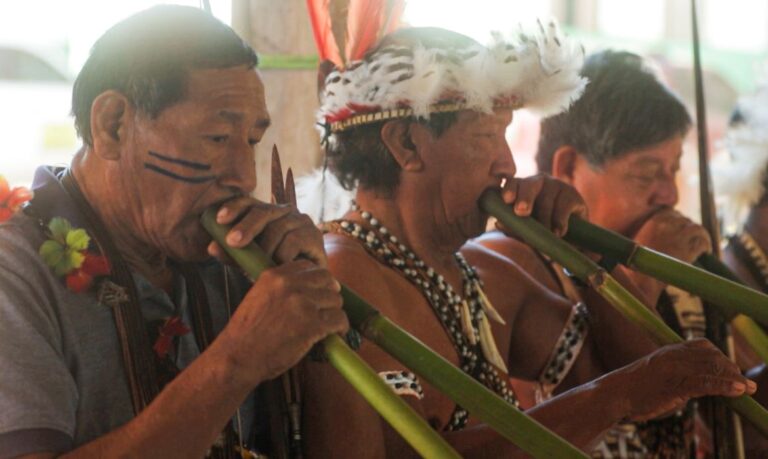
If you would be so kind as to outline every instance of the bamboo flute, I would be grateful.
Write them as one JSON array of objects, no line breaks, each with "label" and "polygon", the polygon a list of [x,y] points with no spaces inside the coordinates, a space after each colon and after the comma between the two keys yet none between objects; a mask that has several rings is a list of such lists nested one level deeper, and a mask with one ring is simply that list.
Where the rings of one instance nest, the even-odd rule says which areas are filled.
[{"label": "bamboo flute", "polygon": [[[587,458],[587,455],[504,400],[392,322],[348,288],[342,286],[344,309],[349,319],[351,326],[465,409],[524,451],[536,458]],[[341,373],[417,451],[426,457],[458,457],[457,453],[432,428],[386,385],[372,369],[353,352],[340,337],[333,335],[323,340],[322,344],[329,360]],[[201,217],[202,225],[252,279],[256,279],[261,272],[274,264],[255,243],[242,250],[226,246],[225,238],[228,228],[215,222],[215,210],[209,209]],[[401,405],[398,409],[387,408],[387,405]]]},{"label": "bamboo flute", "polygon": [[707,254],[700,257],[695,266],[640,245],[622,235],[574,217],[569,220],[569,232],[564,236],[566,240],[584,248],[593,251],[640,272],[687,291],[718,307],[721,311],[764,362],[768,363],[768,334],[750,317],[768,319],[768,296],[743,284],[731,270],[713,255]]},{"label": "bamboo flute", "polygon": [[741,313],[753,318],[768,326],[768,296],[738,282],[734,276],[723,275],[725,271],[730,271],[718,260],[711,256],[704,256],[699,260],[709,271],[683,262],[669,256],[637,244],[624,236],[577,218],[570,218],[568,232],[564,237],[567,241],[596,252],[626,266],[680,288],[700,297],[704,300],[718,306],[728,318]]},{"label": "bamboo flute", "polygon": [[[630,320],[647,330],[656,342],[661,345],[680,343],[684,340],[654,314],[602,268],[586,256],[563,240],[555,236],[541,224],[529,217],[519,217],[505,204],[497,191],[486,191],[480,199],[480,205],[483,210],[497,219],[529,245],[550,257],[563,266],[572,274],[593,288]],[[723,398],[724,402],[743,417],[752,423],[764,436],[768,436],[768,412],[751,397],[743,395],[735,398]]]},{"label": "bamboo flute", "polygon": [[[461,457],[438,433],[385,383],[372,368],[352,351],[344,340],[337,335],[330,335],[321,342],[330,363],[403,438],[423,457],[438,458],[457,458]],[[225,238],[228,228],[215,223],[215,211],[209,210],[202,217],[203,225],[252,280],[256,279],[263,270],[275,264],[253,244],[249,249],[243,250],[234,249],[226,245]]]}]

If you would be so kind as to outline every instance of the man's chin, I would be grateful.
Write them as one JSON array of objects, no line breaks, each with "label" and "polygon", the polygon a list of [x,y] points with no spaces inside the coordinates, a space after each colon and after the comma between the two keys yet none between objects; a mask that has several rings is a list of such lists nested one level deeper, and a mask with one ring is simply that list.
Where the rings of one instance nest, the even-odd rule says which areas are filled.
[{"label": "man's chin", "polygon": [[208,252],[208,247],[212,239],[206,232],[197,232],[190,236],[181,236],[168,245],[166,251],[169,257],[180,262],[202,262],[212,257]]},{"label": "man's chin", "polygon": [[485,232],[489,216],[478,209],[478,211],[473,213],[467,217],[463,225],[461,225],[463,235],[467,241],[480,236]]}]

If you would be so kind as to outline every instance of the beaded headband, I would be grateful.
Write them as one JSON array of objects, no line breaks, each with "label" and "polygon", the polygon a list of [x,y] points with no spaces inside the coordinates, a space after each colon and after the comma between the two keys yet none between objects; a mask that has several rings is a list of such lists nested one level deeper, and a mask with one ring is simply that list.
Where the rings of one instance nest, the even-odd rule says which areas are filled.
[{"label": "beaded headband", "polygon": [[351,127],[397,118],[414,117],[429,119],[430,114],[460,111],[465,109],[488,113],[495,108],[527,108],[543,116],[550,116],[566,109],[582,92],[587,80],[579,75],[585,53],[582,47],[564,38],[553,21],[545,27],[539,22],[538,33],[532,34],[518,33],[513,40],[506,40],[499,34],[492,34],[492,43],[487,47],[475,44],[453,49],[427,48],[421,45],[411,46],[393,45],[384,47],[341,70],[335,70],[326,77],[317,121],[331,133],[341,132]]}]

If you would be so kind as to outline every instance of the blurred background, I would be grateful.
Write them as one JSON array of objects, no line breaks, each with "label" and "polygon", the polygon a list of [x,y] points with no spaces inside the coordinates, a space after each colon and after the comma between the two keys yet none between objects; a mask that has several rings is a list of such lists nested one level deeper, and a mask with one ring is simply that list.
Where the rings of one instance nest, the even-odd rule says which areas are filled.
[{"label": "blurred background", "polygon": [[[42,0],[0,4],[0,172],[14,185],[29,185],[36,165],[65,163],[80,146],[69,115],[72,81],[86,59],[92,43],[112,24],[135,12],[160,3],[173,3],[201,7],[200,0],[178,1]],[[607,48],[631,50],[648,58],[670,86],[682,97],[694,114],[689,0],[470,0],[407,0],[404,21],[414,26],[437,26],[459,31],[485,43],[491,30],[512,31],[520,24],[527,25],[555,16],[567,34],[583,43],[588,53]],[[284,165],[291,166],[299,176],[323,164],[314,125],[316,98],[315,48],[303,0],[210,0],[213,15],[234,27],[261,55],[261,65],[274,125],[258,149],[260,181],[256,196],[268,200],[269,154],[273,142],[279,145]],[[729,115],[738,95],[752,90],[765,73],[763,68],[768,44],[768,3],[764,0],[699,0],[699,20],[711,149],[715,156]],[[538,119],[520,110],[508,132],[520,176],[535,173],[533,157],[538,135]],[[695,132],[688,138],[680,180],[682,209],[692,216],[698,216]]]}]

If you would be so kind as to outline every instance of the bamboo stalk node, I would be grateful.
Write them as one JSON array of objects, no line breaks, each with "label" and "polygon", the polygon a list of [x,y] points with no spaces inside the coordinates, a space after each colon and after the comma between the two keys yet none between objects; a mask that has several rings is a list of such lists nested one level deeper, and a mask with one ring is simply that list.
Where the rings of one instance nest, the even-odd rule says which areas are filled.
[{"label": "bamboo stalk node", "polygon": [[361,347],[363,339],[362,335],[354,328],[350,328],[346,334],[344,338],[348,345],[351,349],[357,351]]},{"label": "bamboo stalk node", "polygon": [[592,273],[588,275],[587,279],[589,286],[596,290],[603,286],[606,281],[606,276],[607,274],[605,270],[601,268],[596,270]]}]

